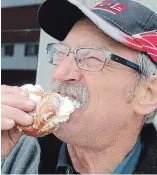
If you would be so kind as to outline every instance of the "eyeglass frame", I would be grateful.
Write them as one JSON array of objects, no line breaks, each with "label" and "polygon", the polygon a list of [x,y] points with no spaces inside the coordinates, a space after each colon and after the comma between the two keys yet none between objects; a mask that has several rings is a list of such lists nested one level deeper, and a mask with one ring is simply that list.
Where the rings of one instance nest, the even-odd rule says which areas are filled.
[{"label": "eyeglass frame", "polygon": [[[110,56],[110,58],[106,58],[103,65],[101,69],[97,71],[92,71],[90,72],[97,72],[102,71],[102,70],[104,67],[107,60],[111,60],[126,66],[138,72],[142,72],[140,70],[139,64],[138,66],[137,64],[130,61],[117,55],[113,54],[110,52],[100,48],[92,47],[79,47],[75,49],[74,50],[70,48],[66,45],[65,44],[60,42],[61,43],[48,43],[46,48],[47,52],[48,55],[48,49],[51,45],[56,44],[60,45],[58,44],[60,44],[65,46],[68,50],[67,49],[67,54],[64,55],[67,56],[71,53],[75,54],[74,55],[74,56],[76,63],[77,67],[82,70],[87,71],[91,71],[90,70],[87,70],[83,69],[78,66],[78,61],[79,63],[77,56],[77,51],[81,49],[92,49],[104,52],[106,54],[107,52]],[[53,62],[48,60],[49,63],[54,65],[58,65],[59,64],[54,64]]]}]

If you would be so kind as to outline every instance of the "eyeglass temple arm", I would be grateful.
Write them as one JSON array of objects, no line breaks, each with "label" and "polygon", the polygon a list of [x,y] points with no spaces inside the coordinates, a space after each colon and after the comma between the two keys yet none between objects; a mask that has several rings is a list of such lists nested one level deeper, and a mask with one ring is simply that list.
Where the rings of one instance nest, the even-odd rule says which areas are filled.
[{"label": "eyeglass temple arm", "polygon": [[112,53],[111,60],[112,60],[119,63],[131,68],[139,72],[140,72],[140,69],[138,65],[130,61],[116,55],[113,55]]}]

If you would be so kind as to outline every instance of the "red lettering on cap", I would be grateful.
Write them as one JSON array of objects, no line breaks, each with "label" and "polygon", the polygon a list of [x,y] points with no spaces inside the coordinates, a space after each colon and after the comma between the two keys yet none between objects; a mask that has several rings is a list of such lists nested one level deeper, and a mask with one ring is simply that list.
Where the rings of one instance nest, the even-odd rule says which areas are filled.
[{"label": "red lettering on cap", "polygon": [[127,10],[127,9],[123,4],[119,3],[114,4],[114,2],[113,4],[110,0],[106,0],[104,1],[100,4],[98,4],[94,7],[91,9],[98,9],[106,11],[111,13],[115,15],[116,15],[122,12]]}]

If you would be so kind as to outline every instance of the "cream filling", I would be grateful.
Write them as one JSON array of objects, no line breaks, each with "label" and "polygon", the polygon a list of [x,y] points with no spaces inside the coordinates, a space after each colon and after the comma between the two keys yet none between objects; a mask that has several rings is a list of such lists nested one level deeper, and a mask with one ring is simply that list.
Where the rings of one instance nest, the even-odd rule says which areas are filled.
[{"label": "cream filling", "polygon": [[[60,124],[68,121],[71,113],[74,112],[75,108],[79,108],[80,106],[80,104],[76,101],[72,101],[67,97],[62,97],[61,95],[57,94],[59,96],[60,102],[60,107],[58,111],[57,112],[56,116],[52,118],[47,121],[45,126],[41,129],[41,131],[46,129],[56,127],[56,129],[59,125]],[[22,89],[28,91],[29,93],[29,98],[37,103],[40,101],[41,97],[33,93],[36,92],[44,92],[43,88],[39,85],[35,85],[35,86],[30,84],[26,84],[21,87]],[[51,114],[47,113],[49,114],[44,114],[44,119],[45,119]]]},{"label": "cream filling", "polygon": [[29,93],[29,98],[37,103],[38,102],[40,101],[41,97],[36,95],[36,94],[33,93],[38,92],[44,92],[43,88],[39,85],[35,85],[35,86],[31,84],[27,84],[22,86],[21,87],[21,88]]},{"label": "cream filling", "polygon": [[75,108],[79,108],[80,106],[80,104],[79,103],[75,101],[76,102],[72,102],[68,97],[62,97],[58,94],[60,98],[60,107],[58,111],[57,112],[56,116],[48,120],[48,122],[46,124],[41,130],[43,130],[54,127],[58,128],[59,124],[67,122],[69,120],[70,116],[71,113],[74,112]]},{"label": "cream filling", "polygon": [[38,84],[34,85],[30,84],[26,84],[20,87],[23,88],[21,89],[28,91],[29,93],[33,92],[31,93],[38,92],[44,92],[43,88],[39,85]]}]

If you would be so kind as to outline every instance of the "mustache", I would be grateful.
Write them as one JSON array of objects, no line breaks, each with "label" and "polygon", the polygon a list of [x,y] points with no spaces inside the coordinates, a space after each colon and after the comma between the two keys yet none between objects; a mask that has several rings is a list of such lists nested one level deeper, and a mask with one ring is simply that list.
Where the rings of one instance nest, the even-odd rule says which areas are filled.
[{"label": "mustache", "polygon": [[51,90],[49,91],[53,92],[58,93],[63,96],[67,96],[73,99],[74,99],[80,103],[82,107],[87,107],[88,103],[88,90],[85,85],[81,84],[73,85],[67,84],[67,83],[56,80],[52,85]]}]

